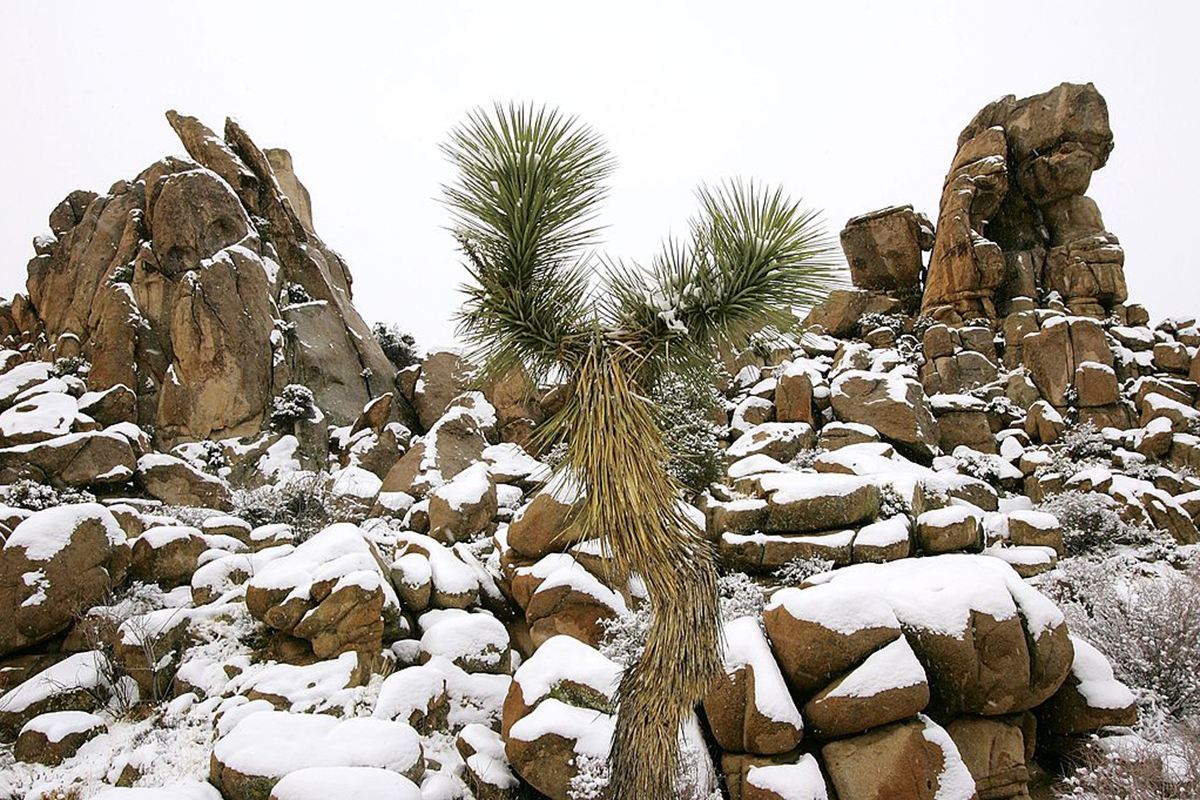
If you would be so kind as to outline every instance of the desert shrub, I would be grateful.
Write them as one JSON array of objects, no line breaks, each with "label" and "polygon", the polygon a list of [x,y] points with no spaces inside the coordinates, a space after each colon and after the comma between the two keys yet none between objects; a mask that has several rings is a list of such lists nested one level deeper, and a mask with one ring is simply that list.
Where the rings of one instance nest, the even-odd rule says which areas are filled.
[{"label": "desert shrub", "polygon": [[1149,736],[1125,736],[1091,741],[1078,756],[1078,762],[1057,789],[1056,796],[1061,800],[1189,800],[1200,796],[1200,726],[1194,722],[1167,726]]},{"label": "desert shrub", "polygon": [[116,267],[109,276],[109,283],[113,285],[131,284],[134,276],[134,266],[131,262]]},{"label": "desert shrub", "polygon": [[913,335],[919,340],[923,340],[924,335],[929,329],[938,323],[936,319],[928,315],[921,315],[916,318],[913,327]]},{"label": "desert shrub", "polygon": [[285,283],[282,290],[282,298],[285,305],[293,305],[311,302],[315,299],[311,295],[301,284],[295,283]]},{"label": "desert shrub", "polygon": [[773,575],[780,583],[792,586],[799,586],[805,580],[812,576],[831,570],[835,565],[833,561],[819,558],[809,558],[797,557],[776,570]]},{"label": "desert shrub", "polygon": [[870,312],[862,315],[859,320],[859,328],[860,336],[864,336],[877,328],[889,328],[898,338],[905,330],[906,320],[903,314],[887,314]]},{"label": "desert shrub", "polygon": [[1038,510],[1053,514],[1062,526],[1064,546],[1069,555],[1081,555],[1099,551],[1119,545],[1140,545],[1153,544],[1165,541],[1163,534],[1144,524],[1136,524],[1125,521],[1120,515],[1118,502],[1110,496],[1096,492],[1084,492],[1076,490],[1068,490],[1050,496],[1038,506]]},{"label": "desert shrub", "polygon": [[712,383],[691,381],[669,373],[659,380],[651,393],[655,418],[671,456],[666,470],[692,492],[700,493],[711,483],[723,479],[725,470],[725,457],[718,438],[722,432],[712,420],[713,410],[721,400]]},{"label": "desert shrub", "polygon": [[1113,446],[1105,438],[1102,432],[1091,422],[1084,422],[1065,431],[1057,447],[1057,455],[1077,465],[1076,471],[1089,466],[1110,464],[1113,453]]},{"label": "desert shrub", "polygon": [[315,398],[312,391],[303,385],[295,384],[289,384],[272,400],[271,422],[274,427],[281,430],[289,430],[298,421],[311,419],[315,405]]},{"label": "desert shrub", "polygon": [[403,332],[396,324],[375,323],[372,327],[372,333],[386,356],[397,369],[403,369],[420,362],[419,352],[415,338],[410,334]]},{"label": "desert shrub", "polygon": [[906,516],[910,518],[913,514],[911,504],[891,483],[880,486],[881,503],[880,512],[880,519],[886,519],[896,516]]},{"label": "desert shrub", "polygon": [[753,617],[761,622],[762,613],[766,601],[764,588],[747,574],[740,572],[732,572],[719,576],[718,589],[722,619],[727,622],[745,616]]},{"label": "desert shrub", "polygon": [[604,630],[599,649],[603,655],[618,664],[628,667],[636,663],[644,649],[652,619],[649,603],[643,603],[636,608],[617,615],[613,618],[600,621]]},{"label": "desert shrub", "polygon": [[69,357],[63,357],[56,359],[52,366],[50,371],[52,375],[59,377],[69,376],[74,376],[85,378],[90,370],[90,363],[85,359],[79,356],[73,356]]},{"label": "desert shrub", "polygon": [[957,448],[953,456],[959,473],[996,485],[1000,480],[1000,460],[966,447]]},{"label": "desert shrub", "polygon": [[803,469],[810,469],[814,468],[815,462],[819,456],[826,452],[823,448],[803,448],[788,462],[791,467],[798,470]]},{"label": "desert shrub", "polygon": [[1068,566],[1057,584],[1045,587],[1049,595],[1060,603],[1071,631],[1096,646],[1112,663],[1116,676],[1134,690],[1141,708],[1144,727],[1154,728],[1156,721],[1175,722],[1200,721],[1200,674],[1195,665],[1200,662],[1200,571],[1145,574],[1139,571],[1121,570],[1115,561],[1079,561]]},{"label": "desert shrub", "polygon": [[333,523],[345,518],[351,510],[330,492],[328,476],[322,473],[303,472],[280,483],[247,490],[234,490],[232,498],[233,514],[245,520],[255,527],[268,524],[286,524],[292,526],[296,542],[303,541]]},{"label": "desert shrub", "polygon": [[69,488],[59,489],[28,479],[21,479],[0,489],[0,502],[11,507],[26,509],[32,511],[38,511],[61,505],[90,502],[95,502],[95,496],[83,490]]}]

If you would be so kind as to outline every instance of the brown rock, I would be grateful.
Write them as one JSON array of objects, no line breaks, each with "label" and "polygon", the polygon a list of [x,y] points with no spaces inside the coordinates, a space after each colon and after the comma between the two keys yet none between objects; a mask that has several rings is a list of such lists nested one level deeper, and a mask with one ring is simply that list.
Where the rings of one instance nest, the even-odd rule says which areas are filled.
[{"label": "brown rock", "polygon": [[832,406],[837,417],[843,421],[865,424],[873,428],[886,440],[916,457],[927,459],[936,451],[938,439],[937,426],[921,384],[892,373],[878,373],[851,371],[837,376],[832,385]]},{"label": "brown rock", "polygon": [[[952,741],[944,732],[927,718],[894,724],[858,736],[824,745],[821,752],[831,783],[839,798],[858,800],[935,800],[944,782],[960,779],[957,774],[947,775],[948,771],[963,769]],[[950,745],[941,745],[926,735],[930,728],[936,729]]]},{"label": "brown rock", "polygon": [[18,761],[55,766],[74,755],[83,744],[108,730],[103,718],[84,711],[59,711],[39,716],[27,723],[20,733],[15,743],[14,754]]},{"label": "brown rock", "polygon": [[821,738],[841,738],[914,716],[929,704],[930,692],[923,670],[905,639],[901,637],[872,654],[863,663],[822,690],[804,705],[804,719],[810,732]]},{"label": "brown rock", "polygon": [[136,478],[139,485],[150,495],[169,504],[207,507],[225,510],[232,508],[230,487],[224,481],[201,472],[187,462],[173,456],[159,453],[150,453],[138,460]]},{"label": "brown rock", "polygon": [[1027,763],[1033,750],[1033,741],[1026,741],[1026,729],[1033,721],[1032,714],[1023,716],[994,718],[974,717],[959,717],[946,725],[946,730],[955,743],[963,760],[975,781],[980,800],[999,800],[1016,797],[1027,797],[1030,774]]},{"label": "brown rock", "polygon": [[895,292],[918,287],[922,268],[919,224],[911,205],[898,207],[890,207],[852,218],[841,232],[840,238],[854,285],[863,289]]}]

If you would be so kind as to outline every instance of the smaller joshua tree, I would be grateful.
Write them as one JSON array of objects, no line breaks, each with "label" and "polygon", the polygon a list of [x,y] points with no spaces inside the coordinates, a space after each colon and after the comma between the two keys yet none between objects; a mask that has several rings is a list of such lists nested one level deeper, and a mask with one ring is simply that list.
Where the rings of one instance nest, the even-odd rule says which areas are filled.
[{"label": "smaller joshua tree", "polygon": [[681,508],[682,486],[666,469],[671,459],[650,398],[664,375],[696,383],[708,380],[717,345],[738,344],[768,323],[784,328],[793,320],[791,307],[818,303],[842,277],[816,213],[759,184],[734,182],[696,192],[702,209],[685,240],[669,240],[648,269],[597,260],[588,253],[597,238],[595,215],[614,165],[599,136],[586,127],[552,109],[497,105],[492,113],[475,111],[442,148],[460,174],[444,193],[454,219],[453,229],[471,277],[458,328],[483,365],[483,381],[499,377],[520,366],[532,380],[564,380],[566,402],[538,431],[544,445],[566,444],[566,456],[558,466],[586,489],[581,508],[570,522],[582,538],[598,538],[609,554],[614,583],[638,574],[647,586],[652,617],[643,654],[624,673],[618,692],[619,710],[612,754],[611,800],[674,797],[680,728],[721,670],[720,618],[715,551]]}]

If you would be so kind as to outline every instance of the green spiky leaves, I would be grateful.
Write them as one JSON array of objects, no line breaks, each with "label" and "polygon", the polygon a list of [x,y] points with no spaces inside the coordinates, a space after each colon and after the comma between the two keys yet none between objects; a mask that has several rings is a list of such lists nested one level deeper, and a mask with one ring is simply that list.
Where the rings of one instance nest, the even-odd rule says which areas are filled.
[{"label": "green spiky leaves", "polygon": [[469,298],[458,318],[460,335],[482,355],[489,373],[500,375],[520,363],[541,378],[555,364],[565,343],[578,339],[594,316],[589,307],[587,248],[596,242],[595,210],[607,191],[603,183],[615,166],[600,137],[588,128],[552,109],[497,104],[491,114],[477,109],[463,125],[453,131],[443,151],[458,170],[458,180],[444,188],[445,201],[453,213],[453,231],[467,260],[473,282],[463,287]]},{"label": "green spiky leaves", "polygon": [[750,182],[731,181],[714,188],[702,187],[697,193],[702,211],[693,222],[690,242],[668,241],[648,272],[619,266],[612,270],[605,305],[610,324],[624,331],[646,354],[651,374],[665,368],[691,370],[708,364],[714,344],[739,344],[751,333],[771,324],[781,329],[791,328],[793,307],[814,305],[844,280],[831,243],[816,213],[787,198],[781,191]]}]

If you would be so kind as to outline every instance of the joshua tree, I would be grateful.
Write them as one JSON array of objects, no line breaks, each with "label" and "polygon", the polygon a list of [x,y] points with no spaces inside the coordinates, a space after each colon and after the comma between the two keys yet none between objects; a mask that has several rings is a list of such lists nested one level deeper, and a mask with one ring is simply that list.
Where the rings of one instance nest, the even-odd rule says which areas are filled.
[{"label": "joshua tree", "polygon": [[596,212],[614,165],[599,135],[552,109],[497,105],[491,114],[479,109],[452,133],[443,150],[460,174],[443,192],[473,282],[463,288],[468,297],[458,318],[460,332],[482,363],[484,380],[521,367],[532,380],[564,380],[566,403],[539,431],[545,443],[565,442],[567,454],[559,466],[580,483],[586,497],[571,523],[580,537],[600,539],[616,581],[639,575],[647,587],[653,620],[643,657],[624,674],[618,691],[619,711],[612,754],[611,798],[621,800],[673,797],[679,730],[722,667],[715,551],[681,508],[681,486],[663,469],[669,458],[646,395],[657,379],[668,371],[695,381],[707,378],[717,345],[736,342],[767,324],[788,324],[793,306],[817,303],[840,277],[816,214],[758,184],[737,182],[697,190],[701,211],[686,239],[668,241],[648,270],[607,261],[602,275],[589,249],[597,240]]}]

